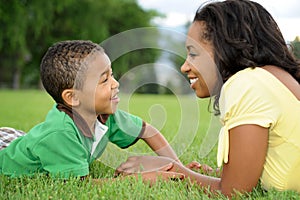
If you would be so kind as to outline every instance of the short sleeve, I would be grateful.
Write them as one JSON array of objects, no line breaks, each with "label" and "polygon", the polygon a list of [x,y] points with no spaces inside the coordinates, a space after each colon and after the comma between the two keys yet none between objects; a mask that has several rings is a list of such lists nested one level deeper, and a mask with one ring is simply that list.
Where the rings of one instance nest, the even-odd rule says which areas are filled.
[{"label": "short sleeve", "polygon": [[223,162],[228,163],[229,143],[229,130],[240,125],[247,124],[253,124],[261,126],[267,128],[271,128],[276,122],[277,117],[278,119],[279,112],[276,108],[272,94],[268,94],[268,86],[261,77],[257,77],[251,73],[241,73],[235,75],[225,83],[222,89],[219,101],[220,112],[221,114],[221,121],[223,125],[222,129],[220,131],[219,138],[218,151],[217,158],[218,166],[221,166]]},{"label": "short sleeve", "polygon": [[85,176],[89,174],[89,165],[87,159],[89,155],[88,153],[75,134],[71,132],[55,132],[49,134],[42,140],[38,143],[34,149],[34,153],[39,156],[42,166],[43,170],[47,171],[51,176],[63,178],[68,178],[71,176],[77,177],[78,176]]},{"label": "short sleeve", "polygon": [[136,142],[142,132],[143,128],[143,120],[137,116],[128,113],[121,110],[117,110],[113,115],[110,115],[108,120],[107,120],[106,124],[109,128],[109,140],[121,148],[126,148],[130,146]]}]

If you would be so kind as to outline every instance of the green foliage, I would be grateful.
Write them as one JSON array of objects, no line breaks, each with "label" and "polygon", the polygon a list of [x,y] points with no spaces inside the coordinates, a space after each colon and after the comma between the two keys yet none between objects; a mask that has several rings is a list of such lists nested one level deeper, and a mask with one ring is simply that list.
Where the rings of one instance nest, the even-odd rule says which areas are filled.
[{"label": "green foliage", "polygon": [[300,36],[297,36],[293,42],[291,42],[292,48],[293,48],[293,52],[296,58],[299,59],[300,59]]},{"label": "green foliage", "polygon": [[[40,175],[29,178],[9,178],[0,174],[0,199],[101,199],[180,199],[228,199],[221,195],[208,196],[203,190],[196,185],[189,185],[184,181],[175,181],[167,182],[159,181],[151,187],[147,184],[141,181],[130,178],[113,178],[114,169],[107,166],[99,161],[95,161],[90,167],[91,177],[83,181],[73,178],[67,181],[55,179]],[[28,131],[31,126],[43,120],[48,110],[52,107],[53,101],[45,92],[32,90],[28,91],[16,91],[0,90],[0,114],[0,126],[13,126]],[[162,131],[170,142],[173,138],[174,131],[180,123],[181,114],[178,104],[178,100],[175,96],[167,95],[135,95],[130,98],[128,110],[133,113],[140,116],[150,123],[149,111],[152,106],[159,104],[163,106],[168,116],[167,121]],[[207,111],[208,100],[199,100],[199,104],[201,120],[198,133],[193,142],[186,150],[180,158],[184,163],[188,163],[194,160],[216,167],[216,154],[215,149],[204,158],[200,158],[198,152],[203,136],[207,129],[209,113]],[[280,192],[275,190],[265,191],[258,185],[253,192],[247,195],[240,195],[232,199],[262,199],[266,200],[281,199],[299,199],[300,195],[297,192],[289,191]],[[133,148],[143,149],[146,145],[139,141]],[[188,104],[191,100],[191,96],[184,96],[183,102]],[[102,180],[97,184],[92,184],[92,178],[101,178]],[[121,101],[120,108],[126,108],[126,102]],[[123,155],[125,161],[128,155]]]},{"label": "green foliage", "polygon": [[[0,24],[2,28],[0,35],[0,86],[6,86],[18,88],[21,80],[24,86],[37,86],[39,83],[39,64],[41,59],[47,48],[57,41],[78,39],[91,40],[98,43],[116,34],[126,30],[142,27],[147,27],[151,25],[151,19],[159,14],[153,10],[145,11],[137,4],[136,0],[83,0],[79,1],[75,0],[54,0],[50,1],[32,0],[0,0]],[[131,67],[130,62],[137,59],[142,61],[145,56],[131,57],[121,62],[124,66],[113,70],[118,74],[122,74]],[[151,58],[153,62],[159,56],[156,52],[149,51],[146,56]]]}]

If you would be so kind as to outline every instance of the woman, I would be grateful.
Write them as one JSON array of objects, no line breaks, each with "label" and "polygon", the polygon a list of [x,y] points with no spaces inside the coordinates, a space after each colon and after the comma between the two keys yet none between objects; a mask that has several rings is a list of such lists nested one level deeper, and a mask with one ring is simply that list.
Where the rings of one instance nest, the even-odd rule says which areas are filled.
[{"label": "woman", "polygon": [[[218,154],[218,165],[222,166],[221,178],[211,177],[197,173],[175,162],[168,170],[182,173],[186,177],[204,187],[209,187],[213,191],[219,191],[230,197],[235,191],[244,192],[250,192],[260,182],[265,189],[275,188],[279,190],[295,190],[300,192],[298,181],[300,176],[300,66],[286,45],[283,37],[276,23],[270,14],[260,4],[246,0],[230,0],[220,2],[214,2],[199,8],[189,30],[186,45],[188,56],[180,70],[190,78],[191,87],[199,98],[214,97],[214,111],[219,115],[223,125],[219,135]],[[153,167],[155,163],[171,163],[171,159],[147,157],[133,157],[119,167],[116,171],[129,173],[134,171],[135,166],[141,163],[145,165],[150,161]]]}]

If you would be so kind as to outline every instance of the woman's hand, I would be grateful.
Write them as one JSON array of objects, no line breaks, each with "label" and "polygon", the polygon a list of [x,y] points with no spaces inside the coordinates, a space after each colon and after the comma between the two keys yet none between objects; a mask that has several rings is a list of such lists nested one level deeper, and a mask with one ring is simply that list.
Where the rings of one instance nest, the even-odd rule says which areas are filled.
[{"label": "woman's hand", "polygon": [[208,165],[204,164],[200,164],[200,163],[196,161],[193,161],[185,166],[189,169],[205,175],[217,175],[215,176],[220,177],[220,168],[215,169],[215,170],[211,167]]},{"label": "woman's hand", "polygon": [[173,181],[182,180],[185,178],[184,174],[175,172],[167,171],[149,171],[151,172],[147,172],[135,173],[128,176],[134,176],[137,180],[140,176],[141,177],[144,183],[149,183],[150,185],[151,186],[157,182],[158,180],[167,181],[171,180]]}]

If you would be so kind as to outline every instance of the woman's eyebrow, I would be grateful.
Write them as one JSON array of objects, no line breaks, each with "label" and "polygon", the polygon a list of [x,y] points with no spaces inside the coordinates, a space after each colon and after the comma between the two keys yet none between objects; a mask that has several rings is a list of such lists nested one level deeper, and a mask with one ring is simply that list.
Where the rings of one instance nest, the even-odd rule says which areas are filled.
[{"label": "woman's eyebrow", "polygon": [[187,45],[186,48],[188,50],[194,49],[196,48],[192,45]]}]

